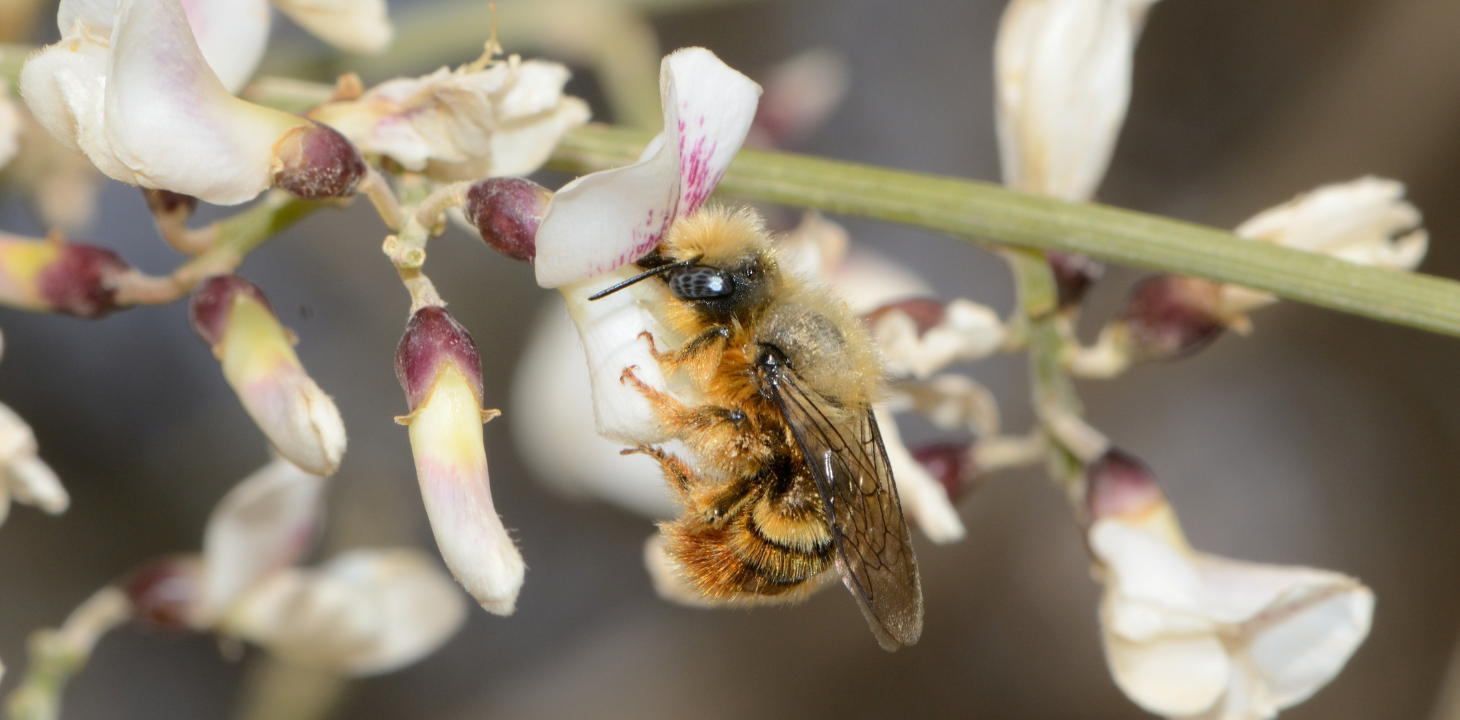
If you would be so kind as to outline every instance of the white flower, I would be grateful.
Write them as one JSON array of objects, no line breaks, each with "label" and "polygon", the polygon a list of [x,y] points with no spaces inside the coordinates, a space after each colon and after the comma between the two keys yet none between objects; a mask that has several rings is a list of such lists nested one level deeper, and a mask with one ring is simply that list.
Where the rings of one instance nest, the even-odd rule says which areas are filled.
[{"label": "white flower", "polygon": [[415,312],[398,347],[395,372],[407,395],[410,413],[396,421],[407,425],[423,501],[442,557],[457,580],[486,610],[501,615],[511,615],[525,575],[525,564],[496,511],[491,496],[482,424],[499,414],[496,410],[484,410],[480,357],[470,334],[442,307],[426,306]]},{"label": "white flower", "polygon": [[[349,52],[371,54],[383,52],[388,46],[393,36],[393,29],[388,18],[385,0],[272,0],[273,4],[290,19],[324,41]],[[228,0],[215,0],[222,3]]]},{"label": "white flower", "polygon": [[8,407],[0,403],[0,523],[6,518],[12,500],[37,507],[52,515],[64,512],[69,504],[69,497],[54,472],[39,458],[36,440],[30,426]]},{"label": "white flower", "polygon": [[965,299],[958,299],[946,304],[925,300],[907,301],[885,305],[867,316],[871,331],[884,357],[886,371],[895,377],[911,377],[925,379],[954,362],[976,360],[990,355],[1002,346],[1006,334],[1003,324],[991,309]]},{"label": "white flower", "polygon": [[125,588],[138,617],[169,626],[205,630],[254,642],[284,660],[356,676],[379,674],[414,662],[446,642],[465,619],[465,604],[449,578],[423,554],[414,550],[355,550],[341,555],[316,568],[302,569],[293,566],[312,546],[323,500],[324,479],[304,472],[279,458],[242,481],[221,500],[208,521],[202,555],[167,558],[144,569]]},{"label": "white flower", "polygon": [[276,450],[284,457],[310,473],[327,476],[337,471],[347,445],[347,434],[337,407],[310,377],[294,351],[295,336],[280,323],[262,292],[248,281],[233,275],[220,275],[205,280],[193,294],[189,311],[195,330],[209,344],[220,363],[224,377],[236,393],[248,413]]},{"label": "white flower", "polygon": [[541,310],[512,381],[511,407],[506,414],[519,454],[535,476],[568,497],[594,497],[651,518],[668,519],[679,513],[657,462],[645,454],[620,455],[625,443],[605,439],[596,432],[590,378],[578,337],[561,301],[555,300]]},{"label": "white flower", "polygon": [[414,550],[357,550],[341,554],[321,566],[307,570],[290,568],[274,573],[252,587],[220,625],[220,631],[255,642],[283,660],[299,664],[334,669],[354,677],[390,672],[422,659],[450,638],[464,621],[466,608],[456,587],[426,555]]},{"label": "white flower", "polygon": [[[1427,252],[1428,237],[1418,210],[1404,198],[1405,186],[1394,180],[1365,176],[1352,181],[1322,186],[1250,218],[1234,231],[1238,236],[1325,255],[1358,264],[1400,270],[1414,270]],[[1230,285],[1222,287],[1220,312],[1227,317],[1240,317],[1245,313],[1275,302],[1277,298],[1267,293]]]},{"label": "white flower", "polygon": [[[190,0],[183,7],[204,58],[230,93],[237,93],[253,75],[266,50],[271,24],[271,4],[314,35],[344,50],[360,53],[377,53],[386,49],[393,35],[384,0]],[[115,7],[115,0],[103,0],[108,7]],[[70,24],[63,20],[61,29],[64,34]]]},{"label": "white flower", "polygon": [[1156,0],[1013,0],[1005,11],[996,44],[997,126],[1005,184],[1015,189],[1075,201],[1089,200],[1105,173],[1130,100],[1132,54],[1148,9]]},{"label": "white flower", "polygon": [[275,572],[294,564],[313,546],[324,496],[325,478],[305,472],[286,460],[276,459],[240,482],[221,499],[210,516],[204,534],[200,590],[189,614],[191,623],[199,627],[211,627],[229,612],[247,590]]},{"label": "white flower", "polygon": [[326,103],[311,111],[309,116],[342,132],[364,153],[386,155],[410,171],[423,171],[436,180],[461,180],[495,176],[526,175],[540,168],[564,133],[588,120],[590,113],[583,100],[561,94],[570,72],[561,64],[532,60],[523,62],[516,56],[481,67],[468,65],[453,71],[443,68],[425,77],[391,80],[373,88],[358,99]]},{"label": "white flower", "polygon": [[20,149],[19,140],[23,128],[22,115],[10,93],[10,84],[8,80],[0,82],[0,167],[4,167],[16,156]]},{"label": "white flower", "polygon": [[1114,451],[1088,470],[1091,523],[1087,538],[1105,588],[1099,610],[1106,656],[1117,684],[1134,702],[1152,713],[1174,717],[1200,716],[1214,720],[1255,720],[1273,717],[1281,710],[1305,700],[1335,677],[1369,632],[1374,600],[1372,592],[1352,577],[1324,570],[1239,562],[1193,551],[1186,543],[1170,505],[1139,464]]},{"label": "white flower", "polygon": [[[206,63],[178,0],[118,0],[114,10],[108,1],[63,0],[58,16],[63,38],[30,57],[21,71],[20,90],[38,121],[64,146],[82,151],[103,173],[122,182],[178,192],[217,204],[241,204],[275,183],[302,197],[342,196],[350,193],[367,169],[346,139],[309,120],[234,98]],[[333,174],[330,187],[319,187],[310,182],[321,169]]]}]

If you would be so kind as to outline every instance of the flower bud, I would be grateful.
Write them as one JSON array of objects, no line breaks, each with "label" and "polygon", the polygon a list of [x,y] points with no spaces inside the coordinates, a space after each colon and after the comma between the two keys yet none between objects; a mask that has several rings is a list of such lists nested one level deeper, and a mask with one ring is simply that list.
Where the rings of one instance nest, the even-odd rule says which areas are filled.
[{"label": "flower bud", "polygon": [[1134,351],[1141,357],[1151,359],[1171,359],[1199,351],[1211,342],[1230,324],[1237,325],[1241,320],[1224,318],[1221,312],[1223,286],[1212,281],[1182,276],[1162,275],[1142,281],[1133,291],[1123,317]]},{"label": "flower bud", "polygon": [[1085,499],[1087,518],[1090,523],[1110,517],[1133,518],[1138,517],[1166,503],[1164,493],[1147,467],[1137,458],[1118,449],[1112,449],[1085,468]]},{"label": "flower bud", "polygon": [[408,427],[424,504],[443,559],[459,583],[488,611],[502,615],[512,614],[525,571],[523,560],[496,512],[490,493],[488,470],[481,424],[498,413],[482,409],[483,390],[478,349],[466,330],[442,307],[428,306],[417,311],[409,323],[396,353],[396,374],[407,396],[410,414],[397,420]]},{"label": "flower bud", "polygon": [[464,212],[467,219],[478,231],[483,239],[491,248],[513,259],[531,263],[536,255],[535,237],[552,192],[532,181],[523,178],[501,177],[482,180],[472,185],[468,191]]},{"label": "flower bud", "polygon": [[84,244],[29,239],[0,233],[0,304],[31,310],[56,312],[87,318],[101,317],[116,309],[114,279],[131,268],[110,249]]},{"label": "flower bud", "polygon": [[309,200],[349,196],[366,174],[368,169],[363,159],[350,141],[338,132],[327,126],[312,121],[307,125],[297,127],[285,134],[274,147],[273,185],[299,198]]},{"label": "flower bud", "polygon": [[210,277],[195,290],[190,309],[193,327],[212,348],[221,363],[226,381],[233,387],[247,411],[279,454],[305,471],[326,477],[336,471],[346,446],[345,428],[333,402],[306,373],[293,349],[294,337],[277,319],[264,295],[251,283],[234,275]]},{"label": "flower bud", "polygon": [[1050,251],[1045,253],[1056,283],[1058,308],[1068,308],[1078,305],[1082,302],[1090,287],[1104,274],[1105,268],[1103,263],[1088,256],[1080,254]]},{"label": "flower bud", "polygon": [[975,488],[980,472],[973,451],[973,443],[938,443],[922,446],[911,451],[914,459],[944,488],[951,502],[955,504]]},{"label": "flower bud", "polygon": [[159,630],[180,631],[193,629],[201,593],[202,566],[196,556],[174,556],[153,561],[132,573],[123,583],[123,590],[132,605],[134,618],[144,624]]}]

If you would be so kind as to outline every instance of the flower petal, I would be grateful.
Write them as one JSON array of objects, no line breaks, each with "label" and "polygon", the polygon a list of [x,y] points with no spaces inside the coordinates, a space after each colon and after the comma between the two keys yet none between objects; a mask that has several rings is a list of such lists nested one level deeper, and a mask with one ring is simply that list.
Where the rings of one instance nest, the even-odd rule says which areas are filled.
[{"label": "flower petal", "polygon": [[[956,362],[980,359],[998,350],[1004,342],[1006,331],[998,316],[989,308],[965,299],[958,299],[946,305],[924,301],[920,304],[896,303],[880,309],[867,316],[874,338],[884,355],[886,371],[895,377],[912,377],[922,380]],[[915,308],[930,306],[937,310],[926,327],[914,315]]]},{"label": "flower petal", "polygon": [[0,168],[4,167],[19,153],[19,139],[22,129],[22,114],[10,92],[10,81],[2,81],[0,85]]},{"label": "flower petal", "polygon": [[457,580],[488,611],[501,615],[511,615],[524,578],[525,564],[496,511],[490,494],[487,462],[482,433],[482,409],[472,388],[454,364],[443,367],[430,393],[409,419],[409,434],[425,508],[442,557]]},{"label": "flower petal", "polygon": [[1266,696],[1278,708],[1289,707],[1306,699],[1335,677],[1368,634],[1372,617],[1374,598],[1371,591],[1351,578],[1333,573],[1323,573],[1330,582],[1309,587],[1285,597],[1272,611],[1274,620],[1258,623],[1246,651],[1253,673],[1261,680]]},{"label": "flower petal", "polygon": [[1423,258],[1427,247],[1427,234],[1420,228],[1421,214],[1412,204],[1404,200],[1405,187],[1397,181],[1367,176],[1349,182],[1323,186],[1256,215],[1234,230],[1237,235],[1307,251],[1327,254],[1350,262],[1412,271]]},{"label": "flower petal", "polygon": [[[101,172],[119,181],[137,184],[136,174],[116,157],[105,137],[104,101],[111,20],[109,13],[103,26],[77,28],[75,33],[64,36],[61,42],[46,47],[26,60],[20,75],[20,91],[35,118],[57,142],[69,149],[83,152]],[[63,3],[63,11],[69,6]]]},{"label": "flower petal", "polygon": [[592,496],[652,518],[670,519],[678,514],[658,463],[642,453],[625,456],[619,453],[625,443],[609,441],[596,432],[589,368],[584,362],[579,340],[561,302],[554,300],[540,312],[514,375],[512,406],[507,416],[519,454],[537,479],[572,497]]},{"label": "flower petal", "polygon": [[178,0],[119,0],[117,23],[113,29],[105,83],[105,140],[118,160],[136,173],[136,184],[182,193],[216,204],[235,204],[250,200],[273,183],[273,149],[288,131],[308,125],[308,120],[235,99],[206,65]]},{"label": "flower petal", "polygon": [[276,573],[249,591],[224,621],[221,629],[259,644],[285,661],[337,670],[353,676],[374,675],[400,669],[433,652],[457,631],[466,618],[466,606],[453,583],[431,560],[416,550],[358,550],[340,555],[316,570],[292,570]]},{"label": "flower petal", "polygon": [[34,433],[28,424],[8,406],[0,403],[0,464],[3,468],[0,484],[4,486],[5,497],[0,502],[0,523],[4,518],[11,499],[37,507],[50,514],[58,514],[65,511],[69,505],[69,496],[53,471],[37,456],[38,448]]},{"label": "flower petal", "polygon": [[190,308],[195,328],[218,356],[224,376],[251,417],[279,454],[309,472],[323,476],[332,475],[338,468],[347,444],[345,429],[337,407],[306,372],[293,349],[293,337],[279,321],[259,290],[238,276],[216,276],[204,282],[194,294]]},{"label": "flower petal", "polygon": [[1019,190],[1075,201],[1089,200],[1104,175],[1127,110],[1134,48],[1148,8],[1156,0],[1013,0],[1004,13],[996,45],[997,126],[1005,184]]},{"label": "flower petal", "polygon": [[1230,659],[1220,640],[1213,635],[1178,636],[1140,643],[1125,640],[1107,632],[1103,635],[1106,658],[1117,685],[1133,701],[1147,711],[1160,715],[1181,716],[1199,713],[1211,707],[1222,697],[1233,671]]},{"label": "flower petal", "polygon": [[664,347],[676,347],[682,339],[663,327],[650,308],[666,306],[668,290],[653,283],[639,283],[596,300],[587,300],[595,293],[635,274],[628,268],[621,268],[598,277],[562,288],[568,311],[582,341],[587,363],[598,434],[630,446],[660,442],[667,439],[667,433],[654,409],[640,392],[620,381],[624,370],[630,367],[638,379],[651,387],[666,391],[670,389],[641,332],[650,332]]},{"label": "flower petal", "polygon": [[387,49],[393,37],[393,28],[388,18],[385,0],[273,0],[274,5],[291,20],[326,42],[348,52],[364,54],[377,54]]},{"label": "flower petal", "polygon": [[560,287],[626,266],[654,248],[676,218],[694,212],[709,196],[743,142],[754,115],[760,89],[753,81],[732,69],[704,48],[685,48],[666,57],[661,67],[661,95],[665,130],[646,148],[638,163],[625,167],[586,175],[562,187],[550,204],[537,236],[536,277],[542,287]]},{"label": "flower petal", "polygon": [[242,592],[269,574],[294,563],[308,550],[317,527],[323,498],[324,478],[305,472],[286,460],[276,459],[237,484],[218,504],[210,517],[204,536],[204,581],[201,616],[203,624],[225,613]]},{"label": "flower petal", "polygon": [[309,116],[340,131],[367,153],[387,155],[410,170],[424,171],[435,181],[470,180],[490,176],[525,175],[538,170],[566,131],[587,121],[589,113],[586,103],[561,93],[570,73],[563,65],[541,61],[519,61],[515,57],[477,70],[468,65],[453,72],[444,68],[423,77],[392,80],[375,87],[356,100],[329,102],[311,111]]},{"label": "flower petal", "polygon": [[202,55],[221,83],[231,93],[237,93],[250,79],[262,58],[267,45],[271,22],[271,14],[267,0],[191,0],[182,5]]},{"label": "flower petal", "polygon": [[943,485],[931,476],[921,463],[916,461],[902,440],[895,420],[884,406],[878,406],[875,411],[878,426],[904,511],[918,528],[935,543],[946,544],[961,540],[967,533]]}]

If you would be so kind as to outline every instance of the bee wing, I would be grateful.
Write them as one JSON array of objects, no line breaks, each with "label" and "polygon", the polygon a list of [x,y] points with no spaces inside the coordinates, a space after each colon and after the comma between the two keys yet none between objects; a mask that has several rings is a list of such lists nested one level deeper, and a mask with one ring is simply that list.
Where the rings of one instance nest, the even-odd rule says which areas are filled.
[{"label": "bee wing", "polygon": [[804,384],[790,368],[781,365],[766,378],[814,478],[833,532],[841,574],[882,647],[888,651],[916,643],[921,633],[923,616],[922,595],[915,556],[880,432],[870,407],[851,423],[837,421],[835,406]]}]

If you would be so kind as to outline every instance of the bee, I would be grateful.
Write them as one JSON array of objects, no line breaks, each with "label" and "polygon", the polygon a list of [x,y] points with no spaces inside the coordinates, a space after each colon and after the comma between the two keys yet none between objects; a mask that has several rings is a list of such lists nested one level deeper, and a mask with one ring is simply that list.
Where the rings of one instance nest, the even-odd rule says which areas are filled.
[{"label": "bee", "polygon": [[871,408],[884,382],[873,341],[858,319],[828,288],[784,270],[759,217],[754,211],[705,208],[674,223],[657,249],[636,263],[644,272],[590,297],[595,300],[652,277],[666,284],[670,298],[661,310],[667,327],[687,338],[678,349],[661,351],[650,332],[641,335],[664,374],[687,380],[689,403],[641,382],[628,366],[619,379],[645,396],[671,437],[681,441],[696,460],[694,464],[655,445],[626,449],[656,459],[684,513],[660,526],[666,552],[687,579],[710,600],[735,604],[791,602],[804,598],[840,573],[882,647],[890,651],[917,642],[924,610],[917,565],[889,463]]}]

